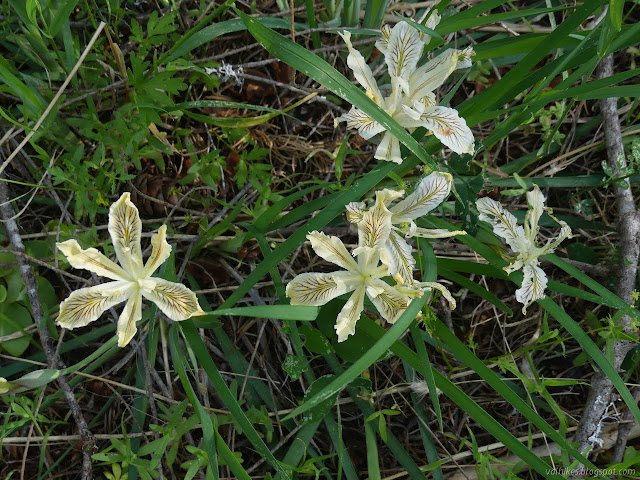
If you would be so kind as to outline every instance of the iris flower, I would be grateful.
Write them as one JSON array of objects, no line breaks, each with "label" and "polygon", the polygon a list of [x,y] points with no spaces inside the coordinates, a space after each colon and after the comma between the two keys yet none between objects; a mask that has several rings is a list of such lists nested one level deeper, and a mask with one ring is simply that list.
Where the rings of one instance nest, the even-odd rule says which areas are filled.
[{"label": "iris flower", "polygon": [[366,294],[384,319],[393,325],[410,304],[410,296],[387,284],[382,278],[390,275],[387,265],[380,265],[380,252],[389,235],[392,227],[388,221],[391,213],[373,209],[364,213],[360,223],[358,247],[350,254],[341,240],[334,236],[330,237],[320,232],[312,232],[307,235],[313,249],[322,258],[345,269],[329,273],[304,273],[297,276],[287,285],[286,294],[291,300],[292,305],[320,306],[339,296],[349,292],[353,292],[337,317],[335,328],[340,343],[355,333],[355,327],[364,309],[364,299]]},{"label": "iris flower", "polygon": [[[371,70],[364,58],[351,44],[350,33],[345,31],[341,34],[349,50],[347,64],[354,73],[356,81],[365,88],[367,96],[406,129],[411,130],[423,126],[430,131],[445,145],[458,154],[474,153],[474,140],[470,129],[455,109],[438,106],[433,92],[440,87],[454,70],[471,66],[470,56],[474,54],[471,48],[464,50],[448,49],[422,66],[416,66],[422,56],[423,48],[431,38],[402,20],[393,27],[385,26],[382,30],[382,38],[375,43],[384,56],[391,80],[390,93],[385,96],[378,86]],[[376,159],[402,163],[399,141],[380,124],[360,109],[352,107],[350,111],[336,119],[334,123],[345,122],[348,128],[357,129],[359,134],[367,140],[385,131],[374,155]],[[439,19],[438,15],[432,15],[426,26],[434,29]]]},{"label": "iris flower", "polygon": [[[524,226],[518,225],[515,217],[503,208],[501,204],[487,197],[476,200],[476,205],[480,213],[479,219],[487,222],[492,225],[494,233],[504,239],[514,252],[516,256],[509,258],[510,264],[503,269],[508,273],[518,270],[522,270],[524,275],[522,286],[516,292],[516,300],[524,305],[522,310],[525,315],[527,307],[536,300],[544,298],[544,291],[547,285],[547,276],[539,266],[539,257],[553,252],[563,240],[571,237],[571,229],[564,221],[560,221],[551,215],[552,210],[544,206],[545,199],[538,186],[534,185],[534,189],[526,194],[529,209],[525,217]],[[539,220],[544,210],[562,227],[557,237],[548,239],[542,247],[538,247]]]},{"label": "iris flower", "polygon": [[110,207],[108,228],[120,266],[94,248],[82,249],[76,240],[70,240],[57,244],[58,249],[65,255],[73,268],[85,269],[114,281],[74,291],[61,305],[57,323],[64,328],[72,329],[84,326],[98,319],[107,309],[126,301],[126,305],[117,323],[118,346],[123,347],[129,343],[137,331],[136,324],[142,317],[142,297],[154,302],[166,316],[175,321],[181,321],[192,317],[206,314],[199,305],[195,294],[184,285],[152,276],[157,269],[170,255],[171,247],[166,240],[166,224],[151,238],[152,252],[146,263],[142,264],[141,235],[142,225],[137,208],[130,200],[130,193],[124,193],[119,200]]},{"label": "iris flower", "polygon": [[[444,229],[430,229],[417,227],[415,220],[426,215],[444,201],[449,195],[453,181],[450,173],[440,172],[432,172],[420,181],[413,192],[404,199],[390,207],[391,203],[400,198],[404,195],[404,191],[396,191],[386,189],[376,192],[376,201],[373,210],[386,210],[391,213],[387,217],[391,225],[391,231],[387,240],[383,245],[382,262],[388,266],[391,274],[398,282],[410,286],[414,285],[413,271],[416,262],[412,254],[412,248],[403,237],[442,238],[466,234],[464,231],[451,231]],[[358,225],[367,209],[364,202],[352,202],[346,206],[348,219],[351,224]]]}]

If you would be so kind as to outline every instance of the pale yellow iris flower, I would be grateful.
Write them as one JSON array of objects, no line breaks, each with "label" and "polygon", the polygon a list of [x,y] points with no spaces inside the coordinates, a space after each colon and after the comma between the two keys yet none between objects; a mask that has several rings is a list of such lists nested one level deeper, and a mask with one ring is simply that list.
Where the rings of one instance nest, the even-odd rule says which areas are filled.
[{"label": "pale yellow iris flower", "polygon": [[320,306],[345,293],[353,292],[337,317],[335,328],[340,343],[355,333],[356,324],[364,309],[365,295],[369,298],[383,318],[390,323],[394,323],[406,309],[411,301],[410,296],[421,295],[420,291],[401,292],[381,279],[389,275],[389,268],[380,262],[380,252],[391,231],[391,224],[387,221],[390,214],[372,209],[364,214],[359,226],[359,243],[357,248],[350,254],[341,240],[334,236],[330,237],[320,232],[312,232],[307,235],[313,249],[322,258],[343,268],[344,270],[328,273],[304,273],[297,276],[287,285],[286,294],[291,300],[292,305]]},{"label": "pale yellow iris flower", "polygon": [[[416,66],[422,56],[424,46],[429,43],[430,37],[416,29],[402,20],[392,28],[386,24],[382,29],[383,36],[375,44],[384,56],[391,80],[390,94],[384,96],[363,56],[351,44],[349,31],[341,33],[349,51],[347,62],[359,84],[364,87],[368,96],[380,107],[402,126],[410,130],[423,126],[430,131],[447,147],[459,154],[474,153],[474,140],[471,130],[455,109],[439,106],[433,92],[440,87],[454,70],[469,67],[474,53],[470,47],[464,50],[448,49],[422,66]],[[367,140],[385,131],[374,155],[376,159],[402,163],[399,141],[380,124],[360,109],[353,107],[348,113],[336,118],[335,123],[345,121],[348,128],[357,129],[359,134]],[[434,13],[428,20],[426,26],[433,30],[441,18]]]},{"label": "pale yellow iris flower", "polygon": [[[451,174],[443,172],[432,172],[420,181],[413,192],[404,199],[392,205],[395,200],[402,198],[405,192],[386,189],[376,192],[376,202],[372,209],[387,209],[392,214],[387,218],[391,225],[391,233],[383,246],[382,261],[389,267],[390,273],[398,282],[410,287],[415,284],[413,273],[416,262],[412,254],[412,248],[403,237],[442,238],[467,234],[463,231],[451,231],[444,229],[429,229],[416,226],[415,220],[426,215],[443,202],[449,195],[453,181]],[[352,202],[346,206],[348,221],[357,226],[366,210],[365,202]],[[437,287],[455,305],[448,292]]]},{"label": "pale yellow iris flower", "polygon": [[[539,266],[539,257],[553,252],[563,240],[571,237],[571,229],[564,221],[560,221],[551,215],[553,210],[544,206],[545,199],[538,186],[534,185],[534,189],[526,194],[529,209],[525,217],[524,226],[517,224],[517,219],[498,202],[486,197],[477,200],[476,205],[480,214],[479,219],[487,222],[492,225],[494,233],[504,239],[514,252],[515,256],[507,259],[511,262],[504,270],[508,273],[518,270],[522,270],[524,276],[521,288],[516,291],[516,300],[524,305],[522,311],[525,315],[529,305],[535,301],[545,297],[544,291],[548,282],[546,274]],[[538,246],[537,238],[539,231],[539,220],[545,210],[561,227],[560,233],[556,237],[548,239],[542,247]]]},{"label": "pale yellow iris flower", "polygon": [[154,302],[166,316],[175,321],[179,321],[204,314],[194,293],[184,285],[151,276],[170,255],[171,247],[166,240],[166,228],[164,224],[151,239],[152,252],[145,265],[142,258],[141,243],[142,225],[137,208],[130,200],[130,193],[124,193],[119,200],[110,207],[108,228],[120,266],[94,248],[82,249],[76,240],[70,240],[57,244],[58,249],[65,255],[73,268],[85,269],[115,281],[74,291],[61,305],[57,323],[64,328],[72,329],[84,326],[98,319],[107,309],[126,301],[126,305],[117,323],[118,346],[123,347],[129,343],[137,331],[136,322],[142,318],[142,297]]}]

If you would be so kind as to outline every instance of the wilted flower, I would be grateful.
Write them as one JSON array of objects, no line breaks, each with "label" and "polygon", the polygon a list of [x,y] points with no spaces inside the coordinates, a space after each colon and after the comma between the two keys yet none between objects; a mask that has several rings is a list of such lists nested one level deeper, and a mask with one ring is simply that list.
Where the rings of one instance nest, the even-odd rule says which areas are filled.
[{"label": "wilted flower", "polygon": [[86,325],[98,319],[104,311],[122,302],[127,302],[117,324],[118,345],[122,347],[128,344],[137,331],[136,324],[142,317],[142,296],[154,302],[164,314],[174,321],[181,321],[192,317],[206,314],[200,307],[194,293],[184,285],[151,276],[170,255],[171,247],[166,240],[166,228],[164,224],[151,239],[152,252],[146,264],[142,264],[141,235],[142,225],[137,208],[130,200],[130,193],[124,193],[119,200],[110,207],[108,228],[120,266],[94,248],[83,250],[75,239],[56,244],[73,267],[85,269],[116,281],[74,291],[61,305],[57,323],[64,328],[72,329]]},{"label": "wilted flower", "polygon": [[[446,199],[450,192],[453,180],[449,173],[439,172],[432,172],[420,181],[413,192],[404,199],[392,206],[391,203],[404,195],[404,191],[398,191],[386,189],[376,192],[376,201],[371,210],[378,211],[389,211],[390,215],[385,216],[391,225],[391,231],[387,240],[383,245],[382,262],[388,266],[391,275],[399,282],[409,286],[414,285],[413,271],[416,262],[412,254],[412,247],[401,237],[444,238],[467,233],[463,231],[451,231],[444,229],[430,229],[417,227],[415,220],[427,214],[439,205]],[[352,202],[346,206],[348,221],[357,226],[367,210],[364,202]]]},{"label": "wilted flower", "polygon": [[[503,269],[508,273],[518,270],[522,270],[524,275],[522,286],[516,292],[516,299],[524,305],[522,311],[526,314],[527,307],[536,300],[544,298],[544,291],[547,285],[547,276],[539,266],[539,257],[553,252],[565,238],[571,238],[571,229],[564,221],[560,221],[551,215],[552,210],[544,206],[545,199],[538,186],[534,185],[534,189],[526,194],[529,209],[525,218],[524,226],[518,225],[515,217],[503,208],[501,204],[489,198],[481,198],[476,201],[480,219],[491,224],[495,234],[503,238],[515,253],[515,257],[509,258],[510,264]],[[549,239],[542,247],[538,247],[537,237],[539,230],[538,222],[544,210],[561,226],[561,231],[557,237]]]},{"label": "wilted flower", "polygon": [[[292,305],[320,306],[341,295],[349,292],[353,293],[338,315],[335,328],[338,336],[338,342],[342,342],[355,333],[355,326],[363,311],[365,295],[369,298],[383,318],[390,323],[395,323],[410,304],[409,294],[399,292],[396,288],[380,279],[389,275],[388,267],[380,264],[380,249],[387,239],[391,230],[391,225],[387,220],[387,213],[375,210],[371,210],[363,215],[359,230],[359,246],[353,252],[357,260],[349,253],[341,240],[334,236],[330,237],[320,232],[311,232],[307,236],[315,252],[324,259],[341,267],[345,270],[328,273],[304,273],[297,276],[287,285],[286,294],[291,300]],[[418,296],[421,292],[417,291],[409,292]]]},{"label": "wilted flower", "polygon": [[[403,127],[409,129],[424,127],[430,131],[445,145],[458,154],[473,153],[474,147],[473,136],[464,119],[460,118],[457,111],[451,108],[438,106],[433,92],[443,83],[454,70],[471,66],[470,56],[474,54],[471,48],[463,50],[448,49],[421,67],[417,67],[425,45],[429,43],[430,37],[414,28],[406,22],[401,21],[392,28],[386,24],[382,29],[382,38],[376,42],[376,46],[384,55],[391,81],[391,87],[388,96],[383,96],[364,57],[351,45],[350,33],[345,31],[341,34],[349,50],[347,65],[353,70],[355,78],[365,89],[368,96],[379,106]],[[348,128],[355,128],[363,138],[368,139],[385,131],[384,127],[358,108],[352,107],[348,113],[336,118],[335,123],[345,121]],[[391,133],[386,132],[376,150],[374,158],[401,163],[400,143]],[[440,18],[435,12],[429,19],[426,26],[434,29]]]}]

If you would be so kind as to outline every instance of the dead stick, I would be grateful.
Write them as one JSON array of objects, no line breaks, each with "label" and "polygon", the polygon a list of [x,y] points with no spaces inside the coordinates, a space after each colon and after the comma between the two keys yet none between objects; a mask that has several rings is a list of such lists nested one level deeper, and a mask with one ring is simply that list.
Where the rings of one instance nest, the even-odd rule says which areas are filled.
[{"label": "dead stick", "polygon": [[[66,368],[61,360],[56,356],[47,327],[41,302],[38,294],[35,274],[29,262],[25,257],[25,248],[19,233],[17,222],[13,218],[14,212],[11,206],[8,185],[0,176],[0,217],[3,221],[6,233],[15,252],[21,275],[26,288],[35,324],[37,325],[41,344],[47,359],[49,368],[56,369],[62,369]],[[56,379],[68,404],[79,431],[82,441],[83,462],[82,469],[82,480],[92,480],[93,476],[91,458],[96,444],[95,439],[86,422],[81,409],[64,375]]]},{"label": "dead stick", "polygon": [[[618,231],[620,236],[619,249],[621,260],[618,270],[616,289],[616,294],[627,303],[632,303],[631,295],[635,287],[640,249],[640,215],[636,209],[632,192],[627,180],[627,188],[622,188],[615,183],[613,185],[618,218]],[[579,450],[583,451],[589,446],[593,447],[610,404],[613,391],[613,384],[607,376],[599,372],[593,377],[592,385],[575,438],[579,445]],[[616,176],[626,167],[622,136],[617,110],[617,98],[605,98],[600,101],[607,152],[607,161]],[[629,341],[614,341],[613,349],[614,355],[614,366],[618,371],[626,355],[636,343]],[[598,68],[598,79],[610,78],[614,73],[613,54],[603,59]],[[618,323],[627,334],[632,334],[631,318],[625,314]]]}]

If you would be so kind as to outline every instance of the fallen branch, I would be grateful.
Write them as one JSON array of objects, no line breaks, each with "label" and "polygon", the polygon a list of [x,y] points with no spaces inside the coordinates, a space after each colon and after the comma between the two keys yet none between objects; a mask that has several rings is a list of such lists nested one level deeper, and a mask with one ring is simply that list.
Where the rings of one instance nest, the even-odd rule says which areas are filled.
[{"label": "fallen branch", "polygon": [[[22,278],[25,285],[35,325],[37,325],[41,344],[47,359],[48,367],[54,369],[62,369],[66,368],[62,361],[57,357],[46,323],[42,306],[38,294],[35,274],[25,255],[25,251],[11,204],[7,183],[0,178],[0,217],[3,222],[6,233],[13,248]],[[91,457],[94,452],[96,441],[88,426],[81,409],[67,381],[65,376],[59,376],[57,381],[69,406],[82,440],[83,463],[82,468],[82,478],[88,480],[93,479]]]},{"label": "fallen branch", "polygon": [[[625,178],[626,188],[622,188],[617,184],[613,185],[618,218],[617,223],[620,237],[619,252],[621,260],[617,270],[616,294],[627,303],[632,303],[632,293],[635,289],[640,251],[640,215],[637,210],[629,182]],[[594,375],[591,388],[575,438],[580,451],[596,446],[603,420],[612,399],[613,384],[607,376],[599,372]],[[616,176],[627,165],[625,157],[617,108],[617,98],[606,98],[601,100],[601,112],[607,150],[607,161]],[[631,341],[614,341],[613,349],[614,355],[614,367],[619,370],[622,362],[629,351],[636,343]],[[603,59],[598,69],[598,78],[603,79],[612,76],[614,72],[613,54]],[[631,317],[624,315],[618,324],[626,334],[633,334]]]}]

